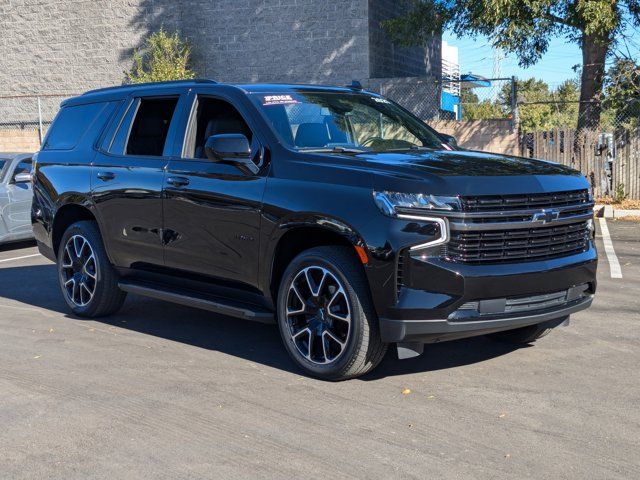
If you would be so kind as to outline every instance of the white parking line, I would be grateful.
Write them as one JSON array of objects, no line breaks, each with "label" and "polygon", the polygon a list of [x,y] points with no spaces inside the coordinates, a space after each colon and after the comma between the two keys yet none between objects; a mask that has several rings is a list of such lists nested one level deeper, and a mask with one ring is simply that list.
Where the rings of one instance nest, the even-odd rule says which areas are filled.
[{"label": "white parking line", "polygon": [[34,254],[22,256],[6,259],[4,259],[0,260],[0,263],[9,262],[23,259],[35,257],[40,256],[39,252],[38,254]]},{"label": "white parking line", "polygon": [[611,278],[622,278],[622,274],[620,265],[617,257],[614,250],[613,245],[605,218],[599,218],[600,224],[606,256],[609,263],[610,269]]}]

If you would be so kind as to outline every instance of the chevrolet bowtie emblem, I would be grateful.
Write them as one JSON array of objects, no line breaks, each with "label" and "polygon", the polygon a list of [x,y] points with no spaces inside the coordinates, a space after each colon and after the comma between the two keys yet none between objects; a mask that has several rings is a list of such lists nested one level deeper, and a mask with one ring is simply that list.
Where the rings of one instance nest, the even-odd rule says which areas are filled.
[{"label": "chevrolet bowtie emblem", "polygon": [[551,223],[559,218],[559,211],[555,210],[543,210],[533,214],[533,222]]}]

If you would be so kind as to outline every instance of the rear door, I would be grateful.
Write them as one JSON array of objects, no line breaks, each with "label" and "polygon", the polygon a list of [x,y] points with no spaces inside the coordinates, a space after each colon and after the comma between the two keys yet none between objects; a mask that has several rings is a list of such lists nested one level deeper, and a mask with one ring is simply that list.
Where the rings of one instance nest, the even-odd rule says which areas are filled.
[{"label": "rear door", "polygon": [[103,140],[102,147],[94,162],[92,169],[92,197],[97,209],[106,246],[112,261],[120,267],[143,267],[147,265],[163,265],[162,227],[163,223],[162,200],[162,189],[168,157],[176,127],[175,121],[184,101],[183,89],[154,90],[153,95],[131,96],[124,106],[112,136]]},{"label": "rear door", "polygon": [[[247,111],[240,111],[229,98],[211,93],[206,89],[193,89],[190,98],[190,108],[184,112],[187,129],[176,136],[176,156],[170,160],[165,180],[164,225],[166,238],[165,253],[165,266],[189,272],[195,272],[252,286],[257,286],[259,258],[259,231],[261,207],[268,169],[264,156],[263,143]],[[260,167],[257,173],[241,171],[236,165],[216,162],[206,158],[204,143],[210,135],[241,132],[251,141],[254,162]]]}]

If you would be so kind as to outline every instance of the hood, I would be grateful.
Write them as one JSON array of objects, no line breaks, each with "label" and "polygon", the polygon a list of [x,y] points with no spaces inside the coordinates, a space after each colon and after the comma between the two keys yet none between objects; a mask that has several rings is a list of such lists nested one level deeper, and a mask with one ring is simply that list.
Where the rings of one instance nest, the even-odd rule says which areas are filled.
[{"label": "hood", "polygon": [[552,162],[534,159],[471,151],[446,151],[445,150],[391,153],[364,153],[357,156],[366,161],[374,174],[374,188],[397,191],[428,191],[435,194],[460,195],[478,195],[532,193],[563,191],[588,188],[588,183],[581,173],[568,167]]}]

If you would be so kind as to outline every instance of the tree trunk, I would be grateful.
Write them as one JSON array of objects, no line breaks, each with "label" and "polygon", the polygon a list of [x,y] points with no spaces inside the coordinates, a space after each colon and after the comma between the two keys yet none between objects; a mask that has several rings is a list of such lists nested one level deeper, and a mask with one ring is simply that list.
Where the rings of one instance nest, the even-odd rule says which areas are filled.
[{"label": "tree trunk", "polygon": [[581,153],[587,146],[583,144],[589,136],[589,132],[597,131],[600,125],[602,92],[605,72],[605,62],[610,44],[609,40],[587,35],[582,37],[582,49],[583,63],[581,77],[581,86],[579,112],[576,137],[574,147],[574,160],[576,168],[582,167],[583,159]]}]

